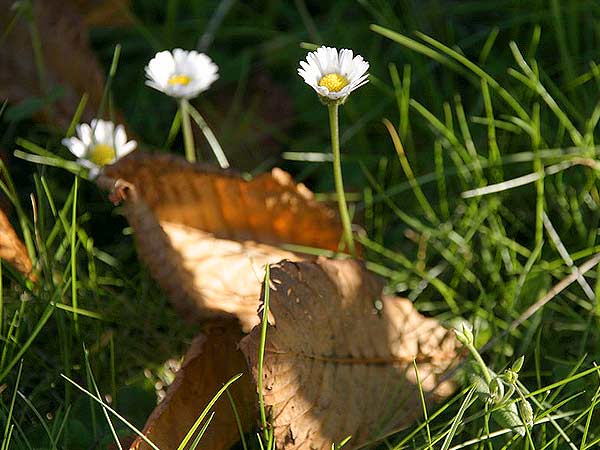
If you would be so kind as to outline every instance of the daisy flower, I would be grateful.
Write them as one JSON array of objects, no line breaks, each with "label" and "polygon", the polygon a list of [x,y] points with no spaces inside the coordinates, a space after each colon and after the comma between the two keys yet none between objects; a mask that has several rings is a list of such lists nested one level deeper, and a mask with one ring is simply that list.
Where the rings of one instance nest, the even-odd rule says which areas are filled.
[{"label": "daisy flower", "polygon": [[343,231],[344,242],[352,256],[356,258],[356,250],[353,237],[351,220],[346,201],[342,175],[341,156],[339,137],[339,106],[345,102],[350,93],[368,82],[368,74],[369,64],[359,55],[355,56],[352,50],[322,46],[313,52],[309,52],[305,61],[300,61],[300,67],[298,73],[319,95],[321,102],[327,105],[329,112],[332,151],[333,157],[333,173]]},{"label": "daisy flower", "polygon": [[353,51],[349,49],[341,49],[339,52],[336,48],[323,46],[308,54],[305,61],[300,61],[300,67],[298,73],[308,85],[316,91],[322,99],[328,99],[333,101],[344,100],[350,93],[368,82],[368,74],[369,64],[359,55],[354,56]]},{"label": "daisy flower", "polygon": [[172,97],[182,99],[192,99],[202,92],[208,89],[213,82],[218,79],[218,66],[206,54],[195,51],[186,51],[178,48],[171,51],[163,51],[156,54],[150,61],[145,69],[147,85]]},{"label": "daisy flower", "polygon": [[128,141],[123,125],[114,126],[113,122],[95,119],[89,124],[84,123],[77,125],[76,130],[77,137],[64,138],[61,143],[68,148],[77,158],[77,162],[90,170],[89,174],[92,179],[96,178],[103,166],[114,162],[134,150],[138,144],[135,140]]}]

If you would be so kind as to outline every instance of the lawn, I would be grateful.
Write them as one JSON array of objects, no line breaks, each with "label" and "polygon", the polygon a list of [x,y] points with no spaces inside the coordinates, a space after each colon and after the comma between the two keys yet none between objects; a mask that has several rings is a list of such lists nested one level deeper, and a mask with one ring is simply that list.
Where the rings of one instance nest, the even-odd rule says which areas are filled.
[{"label": "lawn", "polygon": [[[185,365],[188,379],[205,380],[227,365],[227,379],[216,379],[192,411],[174,412],[175,422],[197,421],[181,446],[180,438],[159,450],[208,446],[226,448],[327,448],[451,449],[589,449],[600,443],[599,380],[600,201],[595,139],[600,113],[600,3],[590,0],[479,1],[451,0],[264,1],[118,0],[88,2],[48,0],[0,1],[0,206],[23,244],[21,261],[30,260],[33,269],[16,266],[4,249],[9,233],[0,220],[0,449],[127,448],[174,380],[186,351],[204,338],[201,362]],[[334,375],[314,378],[317,367],[297,375],[313,402],[306,410],[326,411],[316,425],[332,442],[282,437],[272,376],[279,361],[273,347],[292,355],[322,352]],[[350,49],[369,63],[369,82],[355,89],[341,105],[319,96],[298,74],[299,62],[322,45]],[[219,77],[187,100],[161,91],[178,83],[184,91],[191,80],[180,78],[160,88],[147,86],[145,68],[158,52],[177,48],[205,52],[218,67]],[[77,163],[65,138],[77,137],[78,126],[97,118],[121,124],[138,146],[133,154],[95,174]],[[297,293],[312,314],[290,307],[286,317],[280,283]],[[219,417],[238,401],[234,433],[223,431]],[[242,273],[240,259],[226,260],[232,245],[255,258]],[[391,343],[377,320],[401,330],[401,346]],[[441,395],[421,377],[431,370],[437,383],[454,387]],[[251,395],[245,404],[223,388],[225,382]],[[182,237],[174,255],[165,250],[164,235]],[[215,296],[189,292],[227,280]],[[388,393],[391,385],[412,394],[413,404]],[[337,432],[354,420],[358,423],[350,441]],[[242,312],[227,310],[236,298],[251,299]],[[448,359],[438,371],[429,367],[440,352]],[[385,341],[389,359],[369,353]],[[339,110],[339,144],[330,129]],[[367,302],[369,313],[352,311],[358,300]],[[244,220],[255,227],[249,247]],[[323,310],[311,303],[316,297],[328,299]],[[401,321],[394,302],[410,311]],[[411,324],[429,324],[425,335]],[[318,263],[297,255],[321,255]],[[213,213],[224,221],[208,226]],[[131,183],[118,189],[117,178]]]}]

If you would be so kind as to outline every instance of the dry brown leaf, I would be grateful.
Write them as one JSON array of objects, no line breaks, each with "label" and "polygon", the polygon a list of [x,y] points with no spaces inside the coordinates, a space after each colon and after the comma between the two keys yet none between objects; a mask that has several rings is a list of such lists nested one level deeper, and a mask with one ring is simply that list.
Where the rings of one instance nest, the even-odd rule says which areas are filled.
[{"label": "dry brown leaf", "polygon": [[24,245],[17,235],[4,212],[0,208],[0,259],[7,262],[24,275],[29,275],[32,270],[32,264],[26,249]]},{"label": "dry brown leaf", "polygon": [[[217,324],[195,338],[184,359],[183,367],[177,372],[175,380],[168,390],[165,398],[152,413],[144,428],[144,435],[162,450],[175,450],[200,414],[221,387],[235,375],[248,371],[243,355],[236,346],[243,334],[236,322]],[[213,450],[227,450],[241,438],[228,397],[224,394],[213,407],[215,414],[201,441],[201,447]],[[251,377],[246,373],[228,388],[236,407],[244,433],[249,431],[256,422],[255,397]],[[138,437],[131,446],[130,450],[149,450],[150,446]]]},{"label": "dry brown leaf", "polygon": [[112,27],[119,26],[128,26],[133,24],[134,22],[130,9],[130,0],[68,0],[67,3],[78,9],[84,20],[84,23],[88,26],[108,26]]},{"label": "dry brown leaf", "polygon": [[[0,99],[6,99],[13,104],[29,99],[33,96],[43,97],[57,86],[64,88],[64,94],[51,106],[40,112],[40,118],[64,128],[68,126],[83,94],[87,93],[89,97],[82,119],[87,122],[97,113],[102,96],[105,78],[103,70],[88,44],[88,29],[84,22],[84,18],[77,7],[69,1],[57,0],[32,1],[31,22],[26,18],[24,13],[19,17],[5,36],[0,48]],[[10,9],[15,2],[11,0],[0,0],[0,29],[7,30],[16,14]],[[38,35],[43,62],[43,75],[40,79],[40,70],[36,66],[31,34],[32,30]],[[90,14],[103,9],[88,8]]]},{"label": "dry brown leaf", "polygon": [[300,184],[295,184],[288,174],[277,168],[248,182],[235,173],[199,164],[191,164],[173,155],[153,155],[135,152],[105,169],[105,177],[98,180],[100,185],[113,189],[117,180],[116,195],[125,198],[125,214],[135,233],[140,256],[148,265],[152,274],[185,317],[193,320],[214,316],[237,316],[247,331],[258,322],[257,310],[265,265],[285,259],[300,259],[304,257],[276,246],[285,243],[335,250],[340,240],[341,226],[336,214],[330,209],[316,202],[308,189]]},{"label": "dry brown leaf", "polygon": [[[455,362],[457,346],[454,336],[432,319],[421,316],[407,299],[381,296],[382,284],[359,263],[351,260],[329,260],[321,258],[314,262],[284,262],[271,267],[270,310],[276,324],[268,326],[264,366],[264,397],[279,449],[331,449],[331,445],[351,436],[350,447],[359,445],[396,427],[408,424],[422,413],[413,365],[415,358],[424,391],[434,399],[444,398],[453,391],[451,382],[440,382],[440,376]],[[242,341],[241,346],[256,379],[260,329],[258,325]],[[381,299],[384,308],[378,312],[373,304],[376,299]]]}]

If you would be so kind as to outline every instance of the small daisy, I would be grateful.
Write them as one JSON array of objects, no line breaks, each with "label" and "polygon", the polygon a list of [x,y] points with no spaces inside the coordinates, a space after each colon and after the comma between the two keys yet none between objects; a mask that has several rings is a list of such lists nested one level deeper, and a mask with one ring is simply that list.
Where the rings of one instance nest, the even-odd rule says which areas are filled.
[{"label": "small daisy", "polygon": [[359,55],[354,56],[351,49],[343,49],[339,51],[335,48],[322,46],[315,51],[308,54],[305,61],[300,61],[300,67],[298,73],[322,98],[336,101],[345,99],[351,92],[368,82],[368,74],[369,64]]},{"label": "small daisy", "polygon": [[68,148],[77,158],[77,162],[90,170],[89,174],[92,179],[96,178],[103,166],[114,162],[134,150],[138,144],[135,140],[128,141],[123,125],[119,125],[115,128],[113,122],[95,119],[89,124],[79,124],[76,128],[77,137],[64,138],[61,143]]},{"label": "small daisy", "polygon": [[190,99],[195,97],[202,92],[208,89],[213,82],[218,79],[218,67],[206,54],[193,51],[186,51],[178,48],[171,51],[158,52],[145,68],[147,79],[145,84],[172,97]]}]

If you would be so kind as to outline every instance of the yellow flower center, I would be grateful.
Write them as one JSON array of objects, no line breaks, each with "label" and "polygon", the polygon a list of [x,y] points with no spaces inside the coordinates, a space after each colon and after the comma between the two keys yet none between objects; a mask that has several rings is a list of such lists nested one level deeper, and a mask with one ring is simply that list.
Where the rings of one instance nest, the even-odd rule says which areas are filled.
[{"label": "yellow flower center", "polygon": [[111,146],[104,144],[96,144],[90,152],[88,159],[93,163],[101,167],[112,162],[116,158],[116,153],[115,149]]},{"label": "yellow flower center", "polygon": [[170,85],[187,85],[191,82],[191,78],[185,75],[173,75],[168,79],[167,83]]},{"label": "yellow flower center", "polygon": [[338,92],[342,90],[346,86],[350,83],[344,76],[335,73],[331,73],[326,75],[322,77],[318,84],[321,86],[325,87],[331,92]]}]

